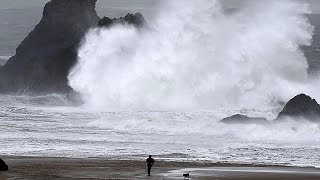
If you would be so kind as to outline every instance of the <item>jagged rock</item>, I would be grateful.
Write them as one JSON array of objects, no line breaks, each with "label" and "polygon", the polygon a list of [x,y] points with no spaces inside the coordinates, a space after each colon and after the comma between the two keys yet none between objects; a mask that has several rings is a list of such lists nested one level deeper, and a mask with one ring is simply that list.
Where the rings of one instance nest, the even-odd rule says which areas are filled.
[{"label": "jagged rock", "polygon": [[98,26],[103,27],[108,27],[114,24],[118,24],[117,23],[121,24],[125,24],[125,23],[133,25],[137,27],[142,27],[145,23],[146,22],[142,14],[140,13],[130,14],[130,13],[123,17],[111,19],[107,17],[103,17],[98,23]]},{"label": "jagged rock", "polygon": [[6,163],[0,158],[0,171],[7,171],[8,169],[8,167]]},{"label": "jagged rock", "polygon": [[254,117],[250,117],[239,114],[235,115],[233,115],[233,116],[222,119],[220,122],[228,124],[261,124],[265,125],[270,123],[269,122],[267,119],[263,118]]},{"label": "jagged rock", "polygon": [[0,68],[0,93],[29,94],[37,94],[60,93],[68,94],[72,91],[68,84],[68,78],[69,71],[76,62],[77,58],[77,51],[82,39],[90,28],[100,26],[108,26],[114,23],[125,23],[132,24],[138,27],[144,24],[145,20],[140,13],[126,15],[124,18],[112,19],[106,18],[100,19],[95,10],[96,0],[52,0],[44,7],[43,16],[40,22],[35,28],[23,41],[16,50],[15,56],[11,57],[5,65]]},{"label": "jagged rock", "polygon": [[276,120],[284,120],[288,118],[296,120],[297,119],[302,119],[311,121],[316,122],[320,122],[320,106],[315,99],[312,99],[311,97],[304,94],[300,94],[295,97],[288,102],[284,108],[279,114]]},{"label": "jagged rock", "polygon": [[77,57],[77,50],[81,41],[88,29],[97,25],[100,19],[95,10],[96,0],[52,0],[44,7],[43,16],[40,22],[35,28],[23,41],[16,50],[15,56],[11,57],[4,67],[0,67],[0,93],[18,92],[35,93],[48,93],[52,92],[65,93],[71,89],[68,85],[67,78],[70,68],[75,64]]}]

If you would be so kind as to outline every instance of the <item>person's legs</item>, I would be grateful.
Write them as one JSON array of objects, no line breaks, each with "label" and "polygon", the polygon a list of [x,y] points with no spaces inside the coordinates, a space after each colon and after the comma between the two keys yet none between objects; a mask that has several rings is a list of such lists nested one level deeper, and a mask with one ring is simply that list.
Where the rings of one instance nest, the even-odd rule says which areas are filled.
[{"label": "person's legs", "polygon": [[153,166],[149,166],[148,164],[148,175],[150,175],[151,167]]}]

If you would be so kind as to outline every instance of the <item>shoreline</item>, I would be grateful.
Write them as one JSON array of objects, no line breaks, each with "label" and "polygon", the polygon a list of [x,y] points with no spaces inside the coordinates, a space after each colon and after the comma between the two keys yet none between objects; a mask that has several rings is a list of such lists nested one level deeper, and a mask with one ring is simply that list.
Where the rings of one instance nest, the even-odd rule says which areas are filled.
[{"label": "shoreline", "polygon": [[[320,166],[306,165],[296,165],[288,163],[281,162],[273,163],[257,162],[223,161],[215,161],[196,159],[198,160],[179,158],[176,159],[172,158],[168,158],[158,157],[158,155],[153,155],[157,160],[158,162],[175,163],[184,164],[188,164],[201,165],[206,167],[211,166],[228,167],[232,166],[233,167],[239,167],[237,166],[244,167],[280,167],[285,168],[283,167],[294,168],[309,168],[320,169]],[[57,156],[39,156],[35,155],[33,156],[11,155],[0,155],[0,158],[13,160],[15,159],[19,160],[26,159],[33,160],[31,159],[36,159],[69,160],[93,160],[116,161],[120,161],[137,162],[144,161],[149,155],[145,154],[145,158],[138,156],[130,157],[126,158],[122,156],[115,156],[103,157],[99,156],[95,157],[94,156],[84,157],[79,157]]]},{"label": "shoreline", "polygon": [[228,163],[192,162],[163,161],[155,159],[156,162],[152,170],[152,176],[150,177],[146,176],[146,171],[145,162],[142,160],[116,160],[104,158],[92,158],[78,159],[74,158],[42,157],[12,156],[2,156],[1,158],[9,165],[9,171],[5,172],[0,172],[0,180],[19,179],[151,179],[181,179],[183,173],[190,172],[190,177],[193,179],[210,179],[214,178],[225,179],[274,179],[278,178],[285,179],[320,179],[320,169],[312,167],[295,167],[291,166],[247,164]]}]

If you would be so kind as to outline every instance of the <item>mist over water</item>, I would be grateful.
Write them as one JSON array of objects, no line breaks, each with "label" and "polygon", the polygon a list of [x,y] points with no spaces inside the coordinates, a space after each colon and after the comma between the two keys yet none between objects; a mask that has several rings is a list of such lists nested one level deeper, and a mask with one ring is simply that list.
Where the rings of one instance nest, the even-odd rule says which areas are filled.
[{"label": "mist over water", "polygon": [[155,109],[162,110],[192,110],[225,108],[229,109],[238,108],[269,108],[287,100],[302,92],[317,98],[317,81],[308,78],[306,58],[299,47],[311,44],[313,29],[305,15],[310,13],[308,4],[298,1],[285,0],[281,1],[272,0],[267,3],[259,1],[249,1],[246,5],[235,11],[227,11],[218,0],[186,1],[178,0],[176,1],[165,1],[154,19],[148,22],[148,28],[138,29],[129,25],[117,25],[107,29],[103,28],[92,29],[87,35],[80,49],[78,62],[69,75],[69,80],[71,87],[82,95],[88,107],[95,108],[130,110],[140,109],[145,110]]}]

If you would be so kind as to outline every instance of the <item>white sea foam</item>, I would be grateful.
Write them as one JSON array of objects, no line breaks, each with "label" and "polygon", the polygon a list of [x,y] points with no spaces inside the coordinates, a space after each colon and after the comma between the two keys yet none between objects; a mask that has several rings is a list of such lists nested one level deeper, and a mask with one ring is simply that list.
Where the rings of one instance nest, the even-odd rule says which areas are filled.
[{"label": "white sea foam", "polygon": [[10,60],[8,59],[12,56],[0,56],[0,59],[3,60]]},{"label": "white sea foam", "polygon": [[310,13],[308,5],[300,1],[286,0],[280,1],[272,0],[267,3],[260,1],[249,1],[246,5],[231,13],[226,13],[218,0],[187,1],[179,0],[175,1],[166,1],[155,19],[149,23],[149,28],[140,30],[128,25],[119,25],[106,29],[93,29],[88,33],[80,50],[78,62],[71,72],[69,77],[70,85],[82,95],[88,107],[108,109],[160,109],[164,110],[173,109],[215,109],[219,107],[230,108],[254,108],[273,107],[276,103],[285,101],[299,93],[307,93],[318,99],[319,97],[314,80],[308,79],[306,59],[299,47],[310,44],[313,29],[305,15]]},{"label": "white sea foam", "polygon": [[100,112],[92,112],[84,109],[59,107],[55,108],[34,106],[31,102],[29,106],[24,105],[14,105],[7,101],[7,97],[0,97],[3,101],[0,106],[1,146],[0,151],[1,155],[65,157],[106,157],[124,159],[144,159],[146,155],[153,154],[158,159],[181,160],[198,160],[259,163],[273,164],[279,163],[295,165],[320,166],[319,160],[320,138],[319,128],[318,124],[290,122],[275,124],[270,126],[252,125],[228,125],[216,122],[225,115],[220,112],[176,112],[154,111]]}]

